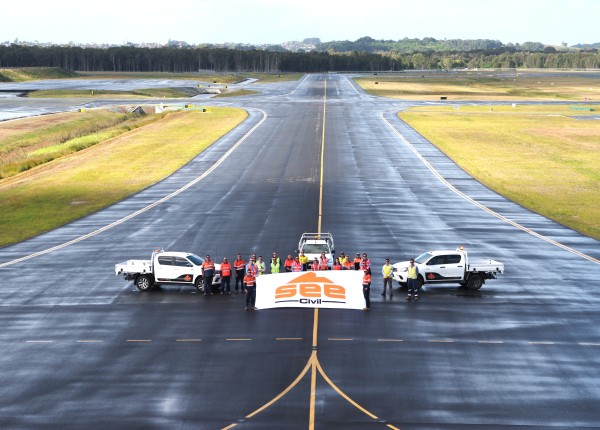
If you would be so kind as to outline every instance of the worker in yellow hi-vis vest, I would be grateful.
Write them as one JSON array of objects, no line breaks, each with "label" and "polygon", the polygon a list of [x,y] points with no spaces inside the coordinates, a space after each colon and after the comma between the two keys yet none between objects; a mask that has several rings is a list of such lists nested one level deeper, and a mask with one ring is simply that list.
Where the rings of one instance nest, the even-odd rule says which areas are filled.
[{"label": "worker in yellow hi-vis vest", "polygon": [[414,259],[411,259],[407,274],[407,278],[408,294],[406,300],[409,301],[414,297],[414,300],[417,301],[419,300],[419,287],[418,280],[419,272],[418,267],[416,267],[414,263]]},{"label": "worker in yellow hi-vis vest", "polygon": [[386,296],[386,287],[389,286],[389,292],[390,298],[393,297],[393,267],[390,263],[389,258],[386,258],[385,263],[382,268],[383,282],[383,290],[381,294],[382,296]]}]

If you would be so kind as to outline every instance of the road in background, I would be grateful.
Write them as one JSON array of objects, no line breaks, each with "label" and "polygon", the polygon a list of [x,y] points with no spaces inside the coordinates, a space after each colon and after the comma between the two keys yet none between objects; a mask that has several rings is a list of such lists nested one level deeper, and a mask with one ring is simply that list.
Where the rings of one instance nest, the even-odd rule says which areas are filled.
[{"label": "road in background", "polygon": [[[481,186],[393,114],[411,104],[367,96],[344,75],[311,75],[300,81],[265,86],[264,94],[213,103],[242,106],[250,112],[248,120],[168,179],[116,205],[28,241],[0,250],[0,346],[0,385],[0,424],[5,428],[124,428],[355,429],[558,428],[591,428],[600,426],[596,405],[600,399],[600,337],[597,312],[600,247],[597,242],[528,211]],[[148,258],[152,249],[188,250],[217,259],[255,252],[267,257],[276,249],[282,257],[294,250],[301,232],[317,229],[321,148],[324,143],[323,230],[333,233],[338,253],[368,252],[373,264],[372,312],[321,309],[318,318],[318,359],[323,371],[317,374],[313,423],[309,420],[311,371],[298,380],[313,353],[315,321],[313,310],[285,309],[244,312],[242,296],[200,296],[190,287],[167,286],[145,294],[113,274],[114,264],[130,258]],[[504,262],[508,273],[473,293],[452,286],[426,287],[420,303],[406,303],[397,288],[393,299],[381,298],[379,269],[386,257],[396,261],[433,248],[453,248],[463,244],[474,257],[490,257]],[[180,193],[130,219],[123,219],[195,180],[239,142],[239,146],[210,175]],[[51,249],[114,223],[112,228],[30,259],[31,253]],[[588,260],[530,233],[536,232],[592,257]],[[522,230],[498,217],[498,213],[523,226]],[[20,99],[2,102],[20,108]],[[465,197],[471,197],[488,209],[483,209]]]}]

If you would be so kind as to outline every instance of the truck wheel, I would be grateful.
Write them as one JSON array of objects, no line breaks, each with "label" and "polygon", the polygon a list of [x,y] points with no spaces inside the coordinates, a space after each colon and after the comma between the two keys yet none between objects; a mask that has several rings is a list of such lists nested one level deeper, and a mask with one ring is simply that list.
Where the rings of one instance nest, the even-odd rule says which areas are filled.
[{"label": "truck wheel", "polygon": [[195,283],[195,287],[199,292],[203,292],[204,290],[203,282],[203,278],[199,276],[196,280]]},{"label": "truck wheel", "polygon": [[141,291],[147,291],[151,289],[152,287],[152,282],[149,276],[147,275],[141,275],[136,278],[135,283],[136,287]]},{"label": "truck wheel", "polygon": [[418,276],[417,281],[417,289],[419,290],[423,287],[424,283],[424,280],[422,276]]},{"label": "truck wheel", "polygon": [[401,290],[407,290],[408,286],[407,288],[407,283],[404,283],[398,282],[399,288]]},{"label": "truck wheel", "polygon": [[483,284],[483,279],[480,275],[476,274],[474,274],[469,277],[467,281],[467,285],[468,289],[473,290],[477,290],[481,288]]}]

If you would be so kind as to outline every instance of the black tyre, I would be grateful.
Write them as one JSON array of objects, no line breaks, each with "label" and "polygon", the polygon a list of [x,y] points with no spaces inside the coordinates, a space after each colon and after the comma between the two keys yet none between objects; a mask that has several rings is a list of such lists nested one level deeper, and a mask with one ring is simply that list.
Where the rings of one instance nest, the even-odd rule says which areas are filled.
[{"label": "black tyre", "polygon": [[398,282],[399,288],[401,290],[407,290],[408,286],[407,288],[407,283],[404,283]]},{"label": "black tyre", "polygon": [[418,276],[417,281],[417,289],[419,290],[423,287],[424,283],[424,280],[422,276]]},{"label": "black tyre", "polygon": [[468,278],[467,282],[467,286],[469,290],[477,290],[481,288],[484,282],[483,278],[479,275],[477,274],[473,274]]},{"label": "black tyre", "polygon": [[151,277],[147,275],[141,275],[136,278],[135,283],[136,287],[141,291],[149,291],[152,287],[153,282],[152,281]]},{"label": "black tyre", "polygon": [[203,279],[200,275],[196,280],[194,286],[195,284],[195,288],[200,292],[204,292],[204,288]]}]

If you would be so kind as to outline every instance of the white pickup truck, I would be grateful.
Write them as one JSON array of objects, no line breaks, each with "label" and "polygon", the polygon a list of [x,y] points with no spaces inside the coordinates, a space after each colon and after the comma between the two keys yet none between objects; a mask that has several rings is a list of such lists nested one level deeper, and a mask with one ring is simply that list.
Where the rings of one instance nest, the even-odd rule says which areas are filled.
[{"label": "white pickup truck", "polygon": [[[205,260],[194,254],[187,252],[166,252],[162,250],[158,250],[153,252],[150,260],[130,260],[115,265],[115,271],[116,275],[122,274],[126,280],[133,280],[137,288],[142,291],[148,291],[154,286],[165,284],[173,284],[194,285],[199,291],[204,292],[202,273],[202,264]],[[213,280],[213,285],[220,284],[220,265],[215,263],[215,274]]]},{"label": "white pickup truck", "polygon": [[[504,264],[491,259],[469,260],[467,252],[460,246],[455,250],[439,250],[426,252],[414,259],[415,265],[419,271],[418,283],[420,287],[424,284],[457,283],[471,290],[479,290],[487,279],[495,279],[496,275],[504,273]],[[406,287],[409,261],[404,261],[393,264],[393,277],[402,287]]]},{"label": "white pickup truck", "polygon": [[335,249],[333,237],[330,233],[303,233],[299,242],[297,251],[298,253],[303,251],[305,256],[307,256],[309,260],[309,265],[316,258],[318,259],[321,255],[321,253],[324,253],[328,260],[330,268],[333,264]]}]

